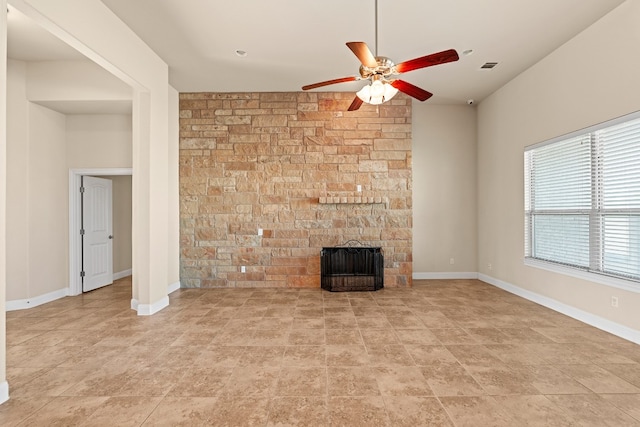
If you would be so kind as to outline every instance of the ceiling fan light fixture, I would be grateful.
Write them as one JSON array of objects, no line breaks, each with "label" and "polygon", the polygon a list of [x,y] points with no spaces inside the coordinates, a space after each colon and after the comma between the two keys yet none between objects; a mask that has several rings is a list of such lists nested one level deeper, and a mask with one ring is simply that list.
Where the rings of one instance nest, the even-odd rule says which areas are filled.
[{"label": "ceiling fan light fixture", "polygon": [[397,94],[398,90],[389,83],[375,78],[374,81],[369,85],[364,86],[361,90],[356,93],[357,97],[361,99],[364,102],[374,105],[379,105],[392,99]]}]

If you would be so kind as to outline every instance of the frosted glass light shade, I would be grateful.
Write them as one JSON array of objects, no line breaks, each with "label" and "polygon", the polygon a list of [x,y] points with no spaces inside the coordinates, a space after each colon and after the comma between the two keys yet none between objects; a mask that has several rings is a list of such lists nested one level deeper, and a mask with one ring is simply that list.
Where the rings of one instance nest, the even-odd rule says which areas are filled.
[{"label": "frosted glass light shade", "polygon": [[390,100],[397,94],[398,90],[390,84],[379,80],[375,80],[369,85],[365,86],[359,91],[356,94],[362,101],[374,105],[378,105]]}]

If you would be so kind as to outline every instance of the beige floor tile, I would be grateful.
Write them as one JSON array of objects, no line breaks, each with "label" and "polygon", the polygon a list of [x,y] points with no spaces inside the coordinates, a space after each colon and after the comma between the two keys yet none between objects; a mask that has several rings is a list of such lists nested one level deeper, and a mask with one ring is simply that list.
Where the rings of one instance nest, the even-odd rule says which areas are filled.
[{"label": "beige floor tile", "polygon": [[489,367],[504,366],[504,363],[497,357],[486,347],[482,345],[447,345],[446,347],[456,358],[462,365],[468,367],[472,366],[485,367]]},{"label": "beige floor tile", "polygon": [[75,397],[58,397],[52,398],[49,402],[20,424],[20,426],[31,426],[35,427],[48,426],[69,426],[78,425],[83,422],[99,408],[102,404],[108,400],[108,397]]},{"label": "beige floor tile", "polygon": [[7,367],[6,374],[7,380],[11,386],[12,390],[23,386],[39,376],[54,368],[29,368],[11,367]]},{"label": "beige floor tile", "polygon": [[383,397],[391,425],[395,427],[414,427],[418,426],[441,427],[453,427],[452,422],[437,398],[429,397],[405,396],[398,397],[392,396],[385,396]]},{"label": "beige floor tile", "polygon": [[600,396],[611,404],[624,412],[639,422],[640,422],[640,394],[604,394]]},{"label": "beige floor tile", "polygon": [[363,345],[363,340],[359,330],[355,329],[325,329],[325,341],[327,345]]},{"label": "beige floor tile", "polygon": [[378,427],[391,426],[391,423],[387,414],[384,403],[381,397],[371,396],[365,397],[329,397],[329,409],[330,425],[333,427],[369,427],[374,426]]},{"label": "beige floor tile", "polygon": [[366,367],[330,367],[327,368],[327,376],[328,380],[327,384],[329,396],[372,396],[379,395],[380,393],[374,372],[370,369]]},{"label": "beige floor tile", "polygon": [[115,396],[129,380],[136,376],[139,371],[134,369],[130,369],[127,367],[120,367],[104,366],[102,369],[93,371],[88,375],[74,385],[67,389],[62,393],[66,396]]},{"label": "beige floor tile", "polygon": [[519,425],[491,396],[463,396],[461,397],[441,397],[440,401],[450,417],[453,421],[456,427],[476,427],[481,426],[504,427],[513,427]]},{"label": "beige floor tile", "polygon": [[579,425],[584,426],[607,426],[614,427],[631,426],[638,427],[639,422],[615,406],[610,402],[598,395],[594,394],[585,394],[581,395],[550,395],[546,397],[557,405],[573,420]]},{"label": "beige floor tile", "polygon": [[450,363],[442,363],[421,367],[421,372],[432,390],[436,396],[475,396],[487,394],[484,390],[466,370],[458,362]]},{"label": "beige floor tile", "polygon": [[517,396],[493,396],[502,409],[503,409],[516,421],[516,425],[526,425],[556,427],[556,426],[569,427],[575,425],[574,421],[564,413],[562,409],[542,395],[519,395]]},{"label": "beige floor tile", "polygon": [[479,343],[484,344],[497,344],[506,343],[510,341],[509,337],[501,332],[497,329],[492,327],[466,327],[465,330],[472,338]]},{"label": "beige floor tile", "polygon": [[233,372],[229,379],[226,387],[221,391],[221,395],[226,397],[230,396],[255,397],[265,398],[271,396],[275,387],[278,377],[280,371],[280,367],[243,366],[234,368]]},{"label": "beige floor tile", "polygon": [[432,332],[427,329],[401,329],[397,328],[395,331],[398,338],[402,344],[407,345],[426,345],[439,344],[439,340]]},{"label": "beige floor tile", "polygon": [[370,357],[365,347],[361,345],[326,345],[326,362],[327,366],[368,366],[370,363]]},{"label": "beige floor tile", "polygon": [[389,322],[385,317],[356,317],[356,321],[358,326],[360,330],[375,329],[393,329],[392,325]]},{"label": "beige floor tile", "polygon": [[598,364],[600,367],[613,374],[632,384],[637,387],[640,387],[640,364],[637,363],[633,364],[608,364]]},{"label": "beige floor tile", "polygon": [[222,367],[235,367],[246,350],[246,347],[242,346],[231,346],[213,345],[202,349],[194,364],[215,367],[217,366]]},{"label": "beige floor tile", "polygon": [[368,329],[360,329],[360,331],[363,341],[366,346],[393,345],[400,345],[401,343],[396,332],[392,329]]},{"label": "beige floor tile", "polygon": [[325,320],[327,319],[321,318],[294,318],[292,326],[292,330],[309,329],[325,329]]},{"label": "beige floor tile", "polygon": [[327,367],[283,367],[280,372],[274,395],[279,396],[327,396]]},{"label": "beige floor tile", "polygon": [[378,388],[383,396],[432,396],[433,393],[422,373],[419,367],[372,367],[371,369],[378,384]]},{"label": "beige floor tile", "polygon": [[478,341],[470,335],[464,330],[456,327],[457,328],[446,328],[442,329],[436,328],[430,328],[430,331],[437,337],[441,344],[449,345],[453,345],[474,344],[478,344]]},{"label": "beige floor tile", "polygon": [[157,405],[153,411],[143,423],[142,426],[184,426],[213,425],[214,420],[218,413],[219,409],[217,403],[217,398],[213,397],[164,397]]},{"label": "beige floor tile", "polygon": [[239,367],[253,366],[274,367],[279,367],[281,364],[283,359],[286,346],[255,346],[253,347],[247,347],[240,356],[237,365]]},{"label": "beige floor tile", "polygon": [[320,345],[325,344],[325,336],[324,329],[293,329],[290,333],[288,339],[288,345]]},{"label": "beige floor tile", "polygon": [[367,346],[367,350],[371,366],[415,366],[415,363],[403,345],[373,345],[371,346]]},{"label": "beige floor tile", "polygon": [[114,393],[117,396],[129,396],[152,397],[165,396],[174,386],[180,382],[183,377],[191,372],[191,370],[183,368],[148,367],[140,370],[133,376],[125,380],[122,387],[118,391]]},{"label": "beige floor tile", "polygon": [[352,318],[355,316],[353,310],[351,306],[331,306],[329,307],[324,307],[323,311],[324,317],[343,317]]},{"label": "beige floor tile", "polygon": [[428,366],[444,364],[453,364],[457,363],[457,359],[445,346],[439,345],[406,345],[405,347],[417,366]]},{"label": "beige floor tile", "polygon": [[498,366],[494,367],[488,366],[469,366],[465,367],[475,380],[490,395],[511,395],[515,394],[522,395],[528,395],[537,394],[540,392],[533,386],[533,377],[529,371],[516,368],[514,369],[504,366]]},{"label": "beige floor tile", "polygon": [[268,426],[273,427],[316,426],[318,427],[329,426],[329,419],[327,397],[311,397],[276,397],[272,399],[269,409]]},{"label": "beige floor tile", "polygon": [[197,367],[191,369],[180,377],[173,386],[168,393],[169,396],[180,397],[211,397],[219,395],[225,387],[230,379],[233,369],[228,367],[207,368],[201,367]]},{"label": "beige floor tile", "polygon": [[303,367],[326,366],[326,359],[325,346],[289,346],[285,348],[285,353],[282,362],[282,366],[293,367]]},{"label": "beige floor tile", "polygon": [[288,341],[289,333],[289,329],[275,329],[271,330],[259,329],[255,331],[253,336],[249,342],[249,345],[254,346],[267,346],[286,345]]},{"label": "beige floor tile", "polygon": [[358,324],[355,317],[325,317],[324,321],[326,329],[358,329]]},{"label": "beige floor tile", "polygon": [[111,425],[121,427],[136,427],[141,425],[158,405],[162,398],[160,397],[151,398],[147,397],[136,397],[129,396],[125,397],[110,397],[95,410],[85,421],[80,423],[79,426],[84,427],[102,427]]},{"label": "beige floor tile", "polygon": [[52,397],[11,397],[8,401],[0,405],[0,425],[7,427],[17,426],[22,421],[32,416],[37,411],[43,407],[54,398]]},{"label": "beige floor tile", "polygon": [[27,383],[12,390],[11,397],[30,396],[58,396],[77,383],[89,375],[91,371],[71,368],[58,367],[51,369]]},{"label": "beige floor tile", "polygon": [[571,377],[589,389],[596,393],[632,393],[636,394],[640,393],[640,388],[637,387],[608,371],[596,365],[562,365],[558,367],[562,372]]}]

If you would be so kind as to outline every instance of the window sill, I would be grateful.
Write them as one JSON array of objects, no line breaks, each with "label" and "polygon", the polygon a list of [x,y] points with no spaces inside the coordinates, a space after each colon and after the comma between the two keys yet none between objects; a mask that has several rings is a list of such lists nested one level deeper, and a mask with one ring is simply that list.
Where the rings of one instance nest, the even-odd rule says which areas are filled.
[{"label": "window sill", "polygon": [[640,283],[633,281],[589,272],[578,269],[539,260],[528,258],[524,258],[524,265],[541,269],[589,281],[635,293],[640,293]]}]

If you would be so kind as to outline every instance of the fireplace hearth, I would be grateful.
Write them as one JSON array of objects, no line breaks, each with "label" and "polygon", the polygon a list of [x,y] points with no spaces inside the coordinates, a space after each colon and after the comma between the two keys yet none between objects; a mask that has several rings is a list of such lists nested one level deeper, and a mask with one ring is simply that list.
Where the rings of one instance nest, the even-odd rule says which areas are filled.
[{"label": "fireplace hearth", "polygon": [[382,251],[380,247],[358,247],[345,246],[341,247],[324,247],[321,252],[321,288],[330,291],[375,291],[383,288],[384,274],[384,260]]}]

